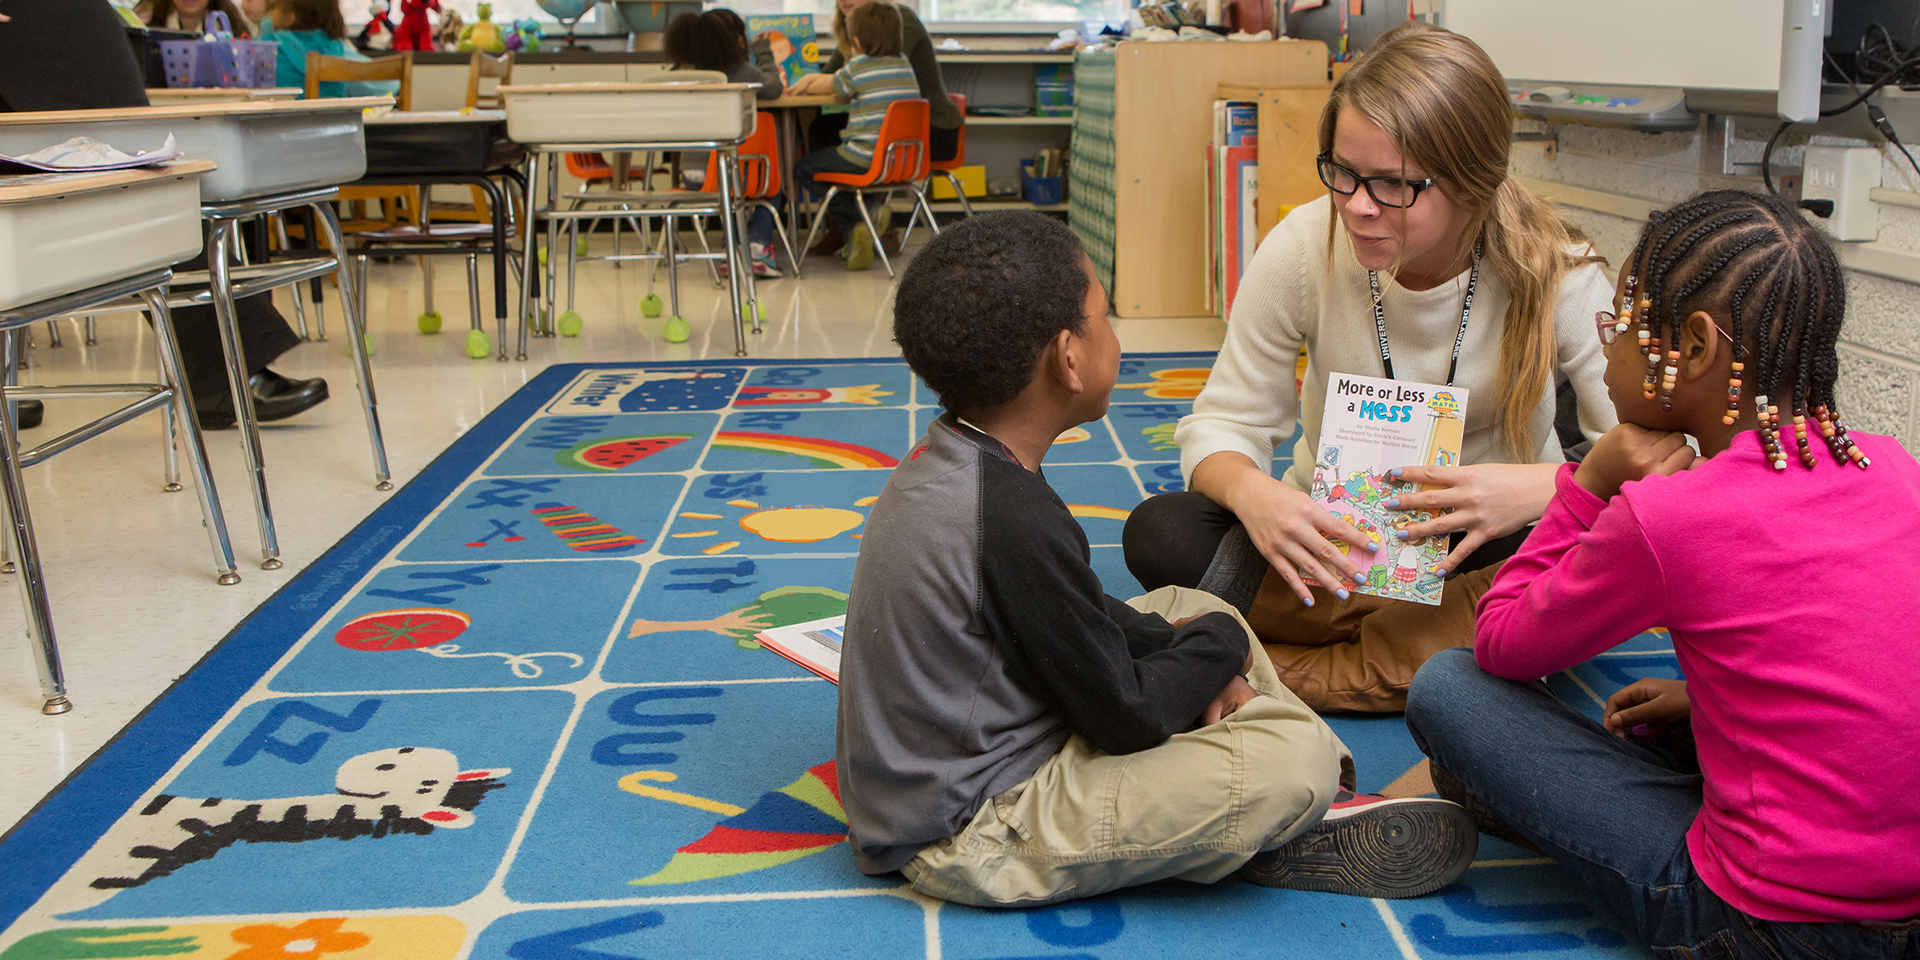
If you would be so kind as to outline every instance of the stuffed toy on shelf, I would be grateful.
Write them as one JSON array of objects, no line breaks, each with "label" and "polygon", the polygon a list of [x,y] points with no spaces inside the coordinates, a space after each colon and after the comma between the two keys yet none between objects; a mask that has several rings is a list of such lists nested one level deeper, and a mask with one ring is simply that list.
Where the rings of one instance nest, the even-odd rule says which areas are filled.
[{"label": "stuffed toy on shelf", "polygon": [[448,9],[443,14],[434,36],[439,50],[451,52],[457,49],[463,26],[463,20],[456,11]]},{"label": "stuffed toy on shelf", "polygon": [[428,11],[441,12],[440,0],[400,0],[402,16],[398,26],[394,31],[392,49],[402,51],[435,51],[434,32],[429,20]]},{"label": "stuffed toy on shelf", "polygon": [[490,4],[482,2],[476,7],[477,20],[460,31],[456,48],[460,52],[480,51],[491,54],[500,54],[508,49],[501,27],[491,21],[492,8]]},{"label": "stuffed toy on shelf", "polygon": [[390,4],[389,0],[371,0],[369,7],[369,20],[354,40],[355,46],[363,53],[382,53],[392,50],[394,45],[394,26],[389,18]]}]

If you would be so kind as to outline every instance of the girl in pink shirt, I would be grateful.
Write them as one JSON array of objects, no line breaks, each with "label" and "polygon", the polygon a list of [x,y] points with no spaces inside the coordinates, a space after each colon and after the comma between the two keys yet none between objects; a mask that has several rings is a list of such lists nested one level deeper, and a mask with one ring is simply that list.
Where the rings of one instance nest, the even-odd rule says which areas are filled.
[{"label": "girl in pink shirt", "polygon": [[[1893,439],[1848,431],[1835,404],[1836,340],[1844,315],[1844,278],[1830,244],[1785,201],[1757,194],[1717,190],[1654,215],[1620,274],[1616,310],[1595,317],[1608,362],[1606,384],[1621,420],[1580,464],[1561,468],[1555,498],[1522,549],[1501,571],[1477,607],[1476,647],[1436,655],[1413,680],[1406,719],[1448,793],[1566,866],[1665,957],[1920,957],[1920,669],[1920,570],[1898,558],[1920,535],[1920,465]],[[1669,628],[1685,681],[1643,680],[1614,694],[1598,724],[1555,698],[1537,678],[1584,661],[1655,625]],[[1628,734],[1663,724],[1697,749],[1698,770]]]}]

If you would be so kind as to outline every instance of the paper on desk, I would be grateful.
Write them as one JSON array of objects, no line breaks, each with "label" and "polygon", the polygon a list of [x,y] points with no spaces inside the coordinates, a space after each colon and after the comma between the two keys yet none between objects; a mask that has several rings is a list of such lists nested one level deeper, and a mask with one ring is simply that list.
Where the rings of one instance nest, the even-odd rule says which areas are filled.
[{"label": "paper on desk", "polygon": [[18,157],[0,155],[0,172],[15,173],[29,171],[62,172],[111,170],[153,165],[179,158],[183,154],[176,147],[174,138],[170,133],[158,149],[127,154],[91,137],[78,136],[56,145]]}]

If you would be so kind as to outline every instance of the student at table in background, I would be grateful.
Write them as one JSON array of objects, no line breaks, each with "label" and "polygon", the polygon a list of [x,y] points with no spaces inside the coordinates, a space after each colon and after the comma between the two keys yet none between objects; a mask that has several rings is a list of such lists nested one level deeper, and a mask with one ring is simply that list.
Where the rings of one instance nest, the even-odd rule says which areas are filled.
[{"label": "student at table in background", "polygon": [[[760,83],[755,96],[762,101],[778,98],[783,89],[779,67],[764,68],[752,58],[744,22],[738,15],[723,7],[696,14],[681,14],[669,24],[662,46],[672,64],[671,70],[700,70],[724,73],[730,83]],[[775,228],[772,212],[763,207],[754,209],[748,228],[751,261],[756,277],[777,278],[782,276],[771,251]],[[704,151],[688,151],[681,154],[682,176],[687,185],[697,188],[704,186],[709,154]]]},{"label": "student at table in background", "polygon": [[[902,8],[887,2],[874,2],[856,8],[846,21],[847,36],[839,42],[854,55],[827,80],[831,91],[850,100],[849,119],[840,145],[821,148],[794,162],[794,179],[820,195],[828,188],[812,181],[816,173],[864,173],[871,167],[876,142],[889,103],[921,96],[910,63],[901,55]],[[875,245],[888,228],[892,212],[884,202],[876,202],[874,228],[870,231],[852,192],[836,193],[827,211],[847,243],[840,251],[850,270],[867,270],[874,257]]]},{"label": "student at table in background", "polygon": [[[820,74],[803,78],[787,91],[794,95],[832,94],[831,76],[844,67],[851,54],[847,41],[847,22],[855,10],[872,2],[896,7],[901,23],[901,53],[911,64],[920,97],[929,101],[930,109],[929,153],[933,161],[951,160],[957,155],[959,131],[964,120],[945,92],[933,45],[925,27],[912,9],[883,0],[837,0],[832,26],[837,49],[822,65]],[[817,150],[836,143],[848,121],[846,114],[825,114],[809,127],[809,149]]]},{"label": "student at table in background", "polygon": [[[0,111],[48,111],[148,106],[140,69],[125,38],[125,22],[105,0],[1,0],[11,20],[0,27]],[[329,397],[325,379],[289,379],[266,366],[301,341],[265,294],[236,300],[236,322],[258,420],[280,420],[312,407]],[[200,424],[207,430],[233,426],[235,422],[224,358],[212,306],[185,306],[171,310],[181,355]],[[21,402],[23,426],[37,425],[40,412]],[[183,270],[205,269],[204,255],[177,267]],[[136,149],[150,148],[152,144],[119,144]]]},{"label": "student at table in background", "polygon": [[206,19],[211,11],[218,11],[225,14],[235,36],[255,36],[257,18],[249,16],[231,0],[143,0],[134,7],[134,14],[150,27],[204,33],[207,29]]},{"label": "student at table in background", "polygon": [[[962,117],[946,93],[933,44],[923,24],[911,8],[896,5],[902,22],[901,52],[912,66],[920,97],[929,101],[929,151],[932,161],[949,161],[957,155]],[[837,49],[821,66],[821,73],[804,77],[786,90],[789,95],[822,95],[834,93],[830,77],[844,66],[851,53],[845,36],[847,19],[858,8],[869,3],[888,3],[888,0],[838,0],[831,26]],[[808,126],[808,150],[818,151],[840,143],[850,115],[844,113],[822,113]],[[841,248],[845,237],[836,226],[828,231],[816,251]],[[883,240],[891,232],[882,228]]]},{"label": "student at table in background", "polygon": [[[357,60],[367,60],[347,40],[347,31],[338,0],[266,0],[267,17],[263,21],[260,39],[279,43],[276,79],[277,86],[304,89],[307,54],[311,52]],[[388,95],[398,94],[398,81],[322,82],[319,93],[322,98]]]}]

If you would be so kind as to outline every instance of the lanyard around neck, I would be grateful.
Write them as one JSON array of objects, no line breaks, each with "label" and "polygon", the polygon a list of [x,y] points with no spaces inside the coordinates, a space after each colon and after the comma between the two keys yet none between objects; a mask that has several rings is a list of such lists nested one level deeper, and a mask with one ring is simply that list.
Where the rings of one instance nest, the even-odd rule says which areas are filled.
[{"label": "lanyard around neck", "polygon": [[[1445,384],[1453,387],[1465,333],[1468,325],[1481,257],[1481,243],[1476,241],[1468,283],[1464,295],[1459,326],[1453,346],[1452,355]],[[1395,379],[1388,336],[1385,325],[1382,295],[1376,272],[1369,270],[1368,275],[1379,349],[1386,379]]]}]

